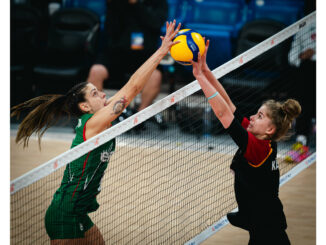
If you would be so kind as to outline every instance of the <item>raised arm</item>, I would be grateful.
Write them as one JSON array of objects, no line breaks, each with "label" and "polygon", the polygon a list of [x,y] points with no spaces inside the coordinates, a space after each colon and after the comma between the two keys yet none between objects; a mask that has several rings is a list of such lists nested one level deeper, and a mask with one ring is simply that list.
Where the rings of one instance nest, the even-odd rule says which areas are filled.
[{"label": "raised arm", "polygon": [[195,77],[199,83],[215,114],[222,124],[224,128],[228,128],[234,118],[233,112],[218,89],[212,84],[210,82],[205,75],[202,69],[203,61],[203,57],[201,57],[199,53],[198,56],[198,62],[196,62],[192,61],[193,69],[193,73]]},{"label": "raised arm", "polygon": [[175,28],[176,24],[174,19],[174,21],[166,24],[166,35],[162,39],[162,43],[159,49],[133,74],[125,86],[112,97],[107,103],[107,105],[95,113],[91,119],[87,122],[86,129],[86,139],[94,136],[99,133],[108,128],[112,121],[114,121],[130,103],[134,98],[143,88],[146,83],[149,79],[152,73],[156,68],[165,55],[166,55],[172,46],[177,43],[172,41],[174,37],[180,29],[181,23]]},{"label": "raised arm", "polygon": [[202,57],[202,64],[201,68],[204,74],[209,82],[217,91],[220,95],[225,101],[230,108],[230,110],[234,113],[236,109],[236,107],[231,100],[221,83],[217,80],[212,72],[208,66],[206,62],[206,58],[209,45],[209,40],[207,40],[206,43],[205,51]]}]

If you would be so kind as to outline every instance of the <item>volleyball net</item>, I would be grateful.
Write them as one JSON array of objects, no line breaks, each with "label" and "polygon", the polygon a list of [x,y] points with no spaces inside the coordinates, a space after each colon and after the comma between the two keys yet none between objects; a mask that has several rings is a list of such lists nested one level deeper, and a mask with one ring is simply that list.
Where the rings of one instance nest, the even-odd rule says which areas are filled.
[{"label": "volleyball net", "polygon": [[[49,239],[44,229],[44,216],[54,193],[59,186],[66,165],[112,139],[116,138],[117,146],[102,180],[101,191],[97,199],[100,205],[97,211],[89,214],[92,220],[99,228],[107,244],[198,244],[227,224],[225,215],[237,207],[233,190],[233,176],[230,171],[231,160],[237,148],[213,114],[208,103],[203,94],[197,81],[194,81],[138,113],[133,115],[96,136],[58,156],[11,182],[10,189],[11,193],[10,230],[11,244],[48,244]],[[299,47],[289,55],[289,51],[293,49],[294,39],[300,37],[305,39],[307,27],[315,25],[315,12],[270,37],[221,66],[212,71],[221,82],[240,111],[247,116],[255,113],[263,101],[269,98],[282,99],[295,96],[293,76],[298,71],[287,64],[290,56],[299,57]],[[299,164],[285,162],[284,158],[292,148],[293,140],[278,143],[278,159],[281,175],[281,185],[316,161],[315,147],[311,147],[309,157]],[[149,119],[159,113],[163,114],[168,121],[168,129],[160,130]],[[134,128],[145,122],[146,130],[136,133]],[[308,36],[305,45],[310,42]]]}]

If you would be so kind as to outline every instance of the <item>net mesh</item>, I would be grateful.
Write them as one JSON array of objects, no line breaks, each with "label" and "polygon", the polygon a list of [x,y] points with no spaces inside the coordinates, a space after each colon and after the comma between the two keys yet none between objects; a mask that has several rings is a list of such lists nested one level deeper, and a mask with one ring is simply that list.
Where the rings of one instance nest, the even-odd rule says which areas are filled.
[{"label": "net mesh", "polygon": [[[116,151],[111,158],[103,179],[101,191],[97,199],[101,207],[95,212],[88,214],[100,230],[107,244],[183,244],[202,232],[237,206],[233,190],[233,176],[229,169],[232,158],[237,148],[215,117],[201,91],[199,91],[181,100],[160,112],[168,122],[168,129],[160,130],[150,119],[145,122],[145,130],[132,129],[116,137],[117,143]],[[248,63],[224,75],[220,80],[236,105],[247,117],[255,112],[266,98],[280,99],[295,96],[291,76],[292,68],[287,64],[288,54],[294,37],[291,36],[268,52],[258,56]],[[11,194],[11,226],[10,230],[11,244],[48,244],[49,240],[44,228],[44,216],[54,193],[59,186],[63,175],[64,167]],[[278,159],[282,176],[297,164],[283,162],[284,157],[294,142],[290,140],[278,144]],[[277,63],[277,59],[286,59],[284,63]],[[283,49],[282,58],[277,55]],[[299,51],[290,55],[298,56]]]}]

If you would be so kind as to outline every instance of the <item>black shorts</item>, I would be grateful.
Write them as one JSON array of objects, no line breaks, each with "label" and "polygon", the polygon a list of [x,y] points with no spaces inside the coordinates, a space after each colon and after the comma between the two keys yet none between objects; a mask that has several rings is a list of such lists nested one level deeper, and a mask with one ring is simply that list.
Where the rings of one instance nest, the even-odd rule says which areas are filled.
[{"label": "black shorts", "polygon": [[290,245],[290,242],[285,230],[263,229],[258,229],[254,230],[250,230],[249,232],[250,236],[249,245]]}]

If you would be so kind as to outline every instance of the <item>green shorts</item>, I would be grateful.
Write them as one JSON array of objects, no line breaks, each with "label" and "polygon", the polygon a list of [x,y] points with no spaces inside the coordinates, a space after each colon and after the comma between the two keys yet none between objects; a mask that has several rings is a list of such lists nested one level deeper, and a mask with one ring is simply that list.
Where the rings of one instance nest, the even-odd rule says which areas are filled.
[{"label": "green shorts", "polygon": [[51,204],[47,211],[45,217],[45,225],[46,231],[51,240],[60,239],[66,239],[83,238],[86,231],[88,231],[94,224],[90,218],[87,214],[83,215],[79,215],[71,213],[67,213],[63,211],[52,205]]}]

